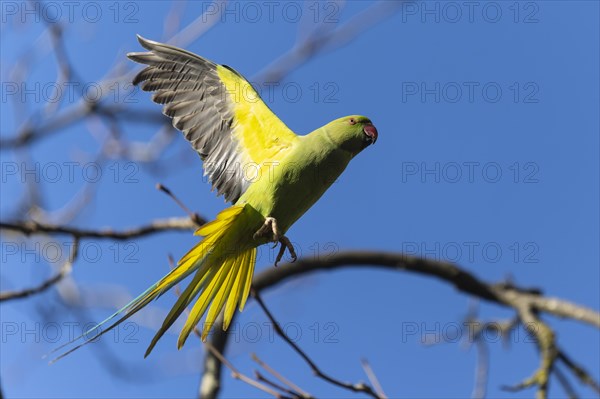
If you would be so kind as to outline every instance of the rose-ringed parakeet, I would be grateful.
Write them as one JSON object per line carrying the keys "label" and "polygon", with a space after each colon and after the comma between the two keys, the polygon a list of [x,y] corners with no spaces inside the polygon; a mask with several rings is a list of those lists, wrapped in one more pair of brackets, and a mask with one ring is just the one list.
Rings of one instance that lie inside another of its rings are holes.
{"label": "rose-ringed parakeet", "polygon": [[[132,61],[147,65],[134,79],[134,85],[141,84],[142,90],[154,92],[152,100],[163,105],[163,113],[172,119],[173,126],[181,131],[202,159],[205,173],[214,187],[232,206],[219,213],[215,219],[199,228],[196,234],[205,237],[181,259],[173,270],[124,307],[81,337],[105,333],[133,315],[153,300],[159,297],[187,276],[192,276],[191,282],[178,298],[146,351],[146,357],[161,337],[189,305],[193,304],[178,340],[178,349],[184,344],[190,333],[208,309],[202,332],[203,341],[220,312],[224,309],[223,329],[227,329],[236,308],[243,310],[250,289],[258,246],[270,242],[281,243],[278,261],[287,248],[295,259],[294,249],[285,234],[292,224],[312,206],[345,169],[351,159],[377,139],[379,133],[368,118],[356,115],[339,118],[305,136],[296,135],[271,111],[244,77],[228,66],[217,64],[187,51],[139,37],[138,41],[148,52],[127,54]],[[67,354],[90,341],[85,341],[63,355]]]}

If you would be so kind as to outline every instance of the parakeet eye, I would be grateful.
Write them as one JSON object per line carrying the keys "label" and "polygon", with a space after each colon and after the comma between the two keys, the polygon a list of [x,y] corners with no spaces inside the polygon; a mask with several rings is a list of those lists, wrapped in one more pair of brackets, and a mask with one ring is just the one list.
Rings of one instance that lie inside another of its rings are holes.
{"label": "parakeet eye", "polygon": [[352,125],[356,124],[356,120],[354,118],[350,118],[349,120],[349,124]]}

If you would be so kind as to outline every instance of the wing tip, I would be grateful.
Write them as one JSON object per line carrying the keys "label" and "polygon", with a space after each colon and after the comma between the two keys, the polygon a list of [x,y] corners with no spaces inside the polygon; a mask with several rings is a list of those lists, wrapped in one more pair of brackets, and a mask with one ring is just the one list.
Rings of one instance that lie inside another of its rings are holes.
{"label": "wing tip", "polygon": [[136,34],[136,37],[141,46],[147,49],[147,50],[151,50],[153,49],[155,45],[159,44],[158,42],[148,39],[145,38],[139,34]]}
{"label": "wing tip", "polygon": [[142,64],[144,63],[141,58],[148,53],[144,52],[130,52],[125,55],[129,58],[129,59],[137,63],[141,63]]}
{"label": "wing tip", "polygon": [[[136,34],[136,37],[141,46],[146,49],[152,51],[154,50],[156,46],[161,43],[151,40],[145,38],[139,34]],[[139,58],[149,53],[143,52],[127,52],[127,57],[133,61],[140,63],[145,63]]]}

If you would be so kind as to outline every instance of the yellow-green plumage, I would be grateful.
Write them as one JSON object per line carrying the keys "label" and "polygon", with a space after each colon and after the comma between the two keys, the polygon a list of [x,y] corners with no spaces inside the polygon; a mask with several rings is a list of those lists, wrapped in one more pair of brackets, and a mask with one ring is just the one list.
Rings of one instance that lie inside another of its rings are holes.
{"label": "yellow-green plumage", "polygon": [[[162,336],[188,307],[193,305],[177,341],[180,348],[206,312],[201,334],[204,341],[219,314],[224,311],[224,329],[228,328],[236,308],[243,310],[249,293],[256,259],[256,247],[271,241],[267,236],[254,237],[267,218],[274,218],[282,235],[315,203],[344,170],[352,158],[377,139],[377,132],[368,118],[356,115],[338,119],[304,136],[295,135],[267,106],[246,80],[231,68],[216,64],[184,50],[138,37],[140,42],[150,52],[127,54],[131,59],[147,65],[134,79],[134,84],[142,84],[142,90],[155,92],[152,100],[164,105],[163,112],[173,119],[173,125],[180,130],[202,157],[204,169],[215,190],[233,204],[218,214],[216,219],[198,228],[195,234],[205,237],[180,259],[175,268],[157,283],[103,322],[84,334],[86,336],[95,331],[103,335],[189,275],[193,277],[166,317],[146,351],[146,357]],[[101,332],[100,328],[120,315],[119,319]],[[246,173],[249,165],[255,173],[250,179]],[[67,351],[66,355],[89,341]]]}

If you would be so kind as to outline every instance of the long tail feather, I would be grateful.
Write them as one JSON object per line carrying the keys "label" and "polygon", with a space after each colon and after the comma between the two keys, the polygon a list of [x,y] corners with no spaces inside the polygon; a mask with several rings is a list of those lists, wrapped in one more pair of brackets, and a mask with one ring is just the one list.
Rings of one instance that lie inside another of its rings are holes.
{"label": "long tail feather", "polygon": [[234,268],[235,275],[233,279],[232,278],[233,283],[225,306],[224,321],[223,329],[227,330],[229,326],[229,323],[232,318],[239,301],[239,297],[241,294],[243,282],[242,279],[242,267],[246,262],[249,255],[247,251],[239,258],[235,261],[237,262]]}
{"label": "long tail feather", "polygon": [[221,267],[208,283],[208,284],[203,290],[193,307],[183,328],[180,334],[177,344],[178,350],[182,347],[190,333],[198,323],[213,299],[218,289],[225,279],[229,272],[228,266],[232,263],[227,263]]}
{"label": "long tail feather", "polygon": [[236,268],[239,264],[240,257],[239,257],[230,261],[226,270],[227,276],[224,283],[220,285],[211,306],[206,316],[207,323],[205,322],[202,332],[202,340],[205,340],[212,325],[221,311],[227,298],[231,293],[233,284],[236,276]]}
{"label": "long tail feather", "polygon": [[241,272],[246,274],[245,275],[244,283],[243,287],[243,291],[239,299],[239,310],[243,311],[246,302],[248,297],[251,286],[255,263],[256,261],[256,249],[255,249],[249,253],[249,259],[246,264],[242,269]]}
{"label": "long tail feather", "polygon": [[[60,350],[83,339],[84,341],[51,361],[52,364],[81,347],[95,340],[128,319],[148,304],[171,288],[194,271],[200,266],[202,259],[198,259],[198,262],[189,262],[181,263],[155,284],[120,309],[104,320],[72,340],[54,349],[51,353],[55,353]],[[106,325],[123,313],[121,318],[116,321],[105,328]]]}
{"label": "long tail feather", "polygon": [[201,267],[196,273],[193,279],[179,297],[177,301],[170,311],[163,322],[163,324],[153,338],[145,353],[144,357],[148,356],[158,341],[177,319],[197,294],[201,287],[201,282],[209,270],[207,267]]}
{"label": "long tail feather", "polygon": [[[84,340],[52,361],[53,363],[99,337],[117,326],[135,314],[153,300],[158,298],[186,277],[195,272],[193,279],[179,297],[152,340],[145,354],[149,355],[159,340],[198,295],[179,337],[178,349],[184,344],[190,333],[208,310],[202,333],[202,341],[206,339],[211,327],[225,306],[224,330],[230,325],[236,306],[242,311],[249,292],[256,258],[256,248],[241,244],[240,237],[249,237],[244,228],[248,220],[238,216],[245,210],[247,206],[233,206],[222,211],[215,220],[201,227],[196,233],[206,237],[179,260],[177,266],[164,277],[122,308],[103,321],[71,341],[55,349],[53,353],[79,341]],[[112,324],[108,324],[119,316]]]}

